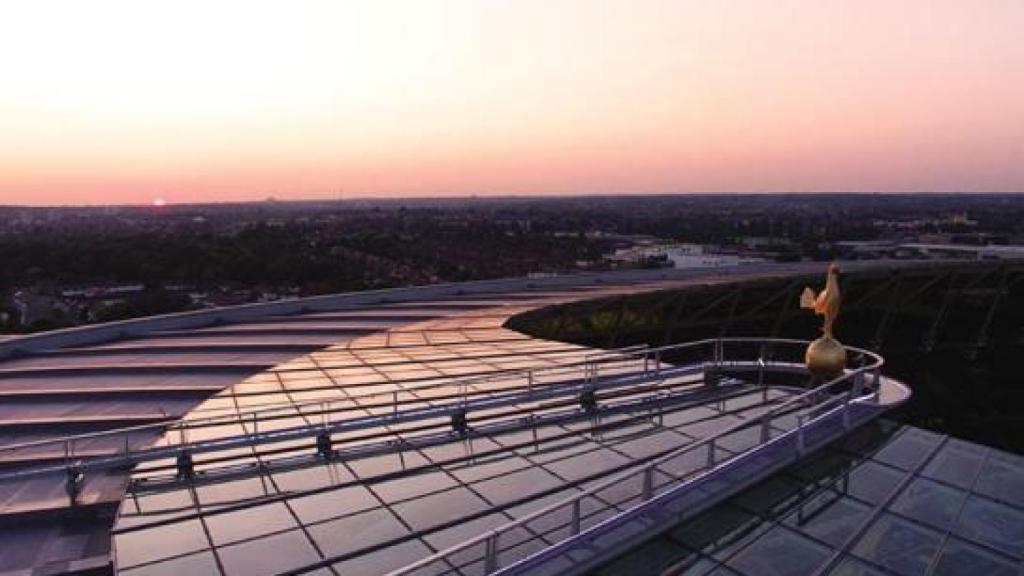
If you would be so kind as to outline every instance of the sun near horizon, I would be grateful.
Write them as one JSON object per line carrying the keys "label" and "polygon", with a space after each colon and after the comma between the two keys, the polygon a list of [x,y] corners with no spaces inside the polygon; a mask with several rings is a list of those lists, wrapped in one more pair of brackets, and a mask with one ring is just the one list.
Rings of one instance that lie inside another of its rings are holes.
{"label": "sun near horizon", "polygon": [[1002,0],[812,1],[605,1],[241,2],[42,1],[5,3],[0,10],[0,120],[0,204],[164,203],[337,197],[339,189],[352,196],[816,191],[1024,191],[1024,43],[1018,41],[1024,3]]}

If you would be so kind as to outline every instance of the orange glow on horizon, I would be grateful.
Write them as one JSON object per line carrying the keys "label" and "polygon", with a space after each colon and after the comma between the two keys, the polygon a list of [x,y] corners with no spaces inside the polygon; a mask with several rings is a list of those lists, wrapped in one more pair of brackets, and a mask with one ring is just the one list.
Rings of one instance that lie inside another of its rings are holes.
{"label": "orange glow on horizon", "polygon": [[473,0],[240,2],[39,1],[7,4],[0,12],[0,120],[0,203],[148,203],[156,190],[176,203],[276,198],[424,195],[812,191],[1024,191],[1024,43],[1018,41],[1024,3],[1011,0],[780,0],[677,1],[673,0],[527,0],[484,2]]}

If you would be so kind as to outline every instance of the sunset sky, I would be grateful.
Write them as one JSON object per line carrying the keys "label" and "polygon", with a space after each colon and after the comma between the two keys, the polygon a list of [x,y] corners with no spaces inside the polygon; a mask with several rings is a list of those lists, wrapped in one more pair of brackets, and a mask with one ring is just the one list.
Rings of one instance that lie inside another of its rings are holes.
{"label": "sunset sky", "polygon": [[72,204],[222,201],[245,199],[436,195],[819,191],[1024,191],[1024,0],[704,0],[312,1],[0,0],[0,203]]}

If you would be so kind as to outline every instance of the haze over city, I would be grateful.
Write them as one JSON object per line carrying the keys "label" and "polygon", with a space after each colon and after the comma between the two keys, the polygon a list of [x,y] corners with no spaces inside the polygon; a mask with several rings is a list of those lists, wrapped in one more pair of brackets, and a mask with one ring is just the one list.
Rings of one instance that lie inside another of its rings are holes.
{"label": "haze over city", "polygon": [[350,197],[812,191],[949,192],[1024,191],[1024,107],[1024,46],[1018,38],[1024,3],[998,0],[636,2],[526,1],[513,2],[214,2],[49,1],[6,3],[0,15],[0,119],[0,204],[134,204]]}

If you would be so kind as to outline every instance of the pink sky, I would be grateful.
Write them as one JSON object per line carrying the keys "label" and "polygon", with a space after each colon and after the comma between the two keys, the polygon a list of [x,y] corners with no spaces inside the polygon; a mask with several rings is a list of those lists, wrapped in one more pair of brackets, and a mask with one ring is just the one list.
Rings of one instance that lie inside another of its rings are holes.
{"label": "pink sky", "polygon": [[683,1],[514,0],[317,2],[39,0],[5,4],[0,16],[0,203],[147,203],[158,197],[177,202],[282,198],[431,195],[771,191],[1024,191],[1024,3],[1019,0],[729,0]]}

